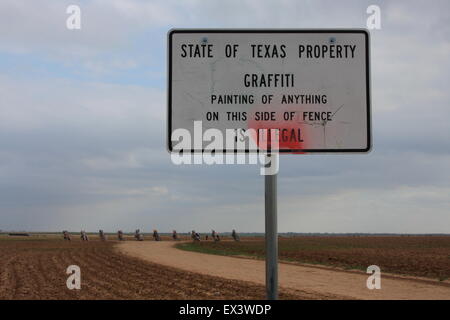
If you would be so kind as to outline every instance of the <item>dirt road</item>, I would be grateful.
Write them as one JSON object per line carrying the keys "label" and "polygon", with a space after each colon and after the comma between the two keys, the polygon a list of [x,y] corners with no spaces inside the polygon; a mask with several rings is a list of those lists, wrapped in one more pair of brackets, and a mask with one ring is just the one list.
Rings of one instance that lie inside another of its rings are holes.
{"label": "dirt road", "polygon": [[[279,279],[280,287],[289,290],[295,290],[311,297],[347,298],[354,299],[450,299],[450,286],[441,285],[435,281],[425,281],[407,280],[400,277],[382,277],[381,290],[369,290],[366,286],[366,281],[369,275],[363,273],[349,272],[310,266],[302,266],[280,263],[279,268]],[[151,262],[192,272],[233,280],[249,281],[261,285],[265,283],[265,265],[264,261],[206,254],[181,250],[174,247],[174,242],[130,242],[119,243],[117,249],[122,253]]]}

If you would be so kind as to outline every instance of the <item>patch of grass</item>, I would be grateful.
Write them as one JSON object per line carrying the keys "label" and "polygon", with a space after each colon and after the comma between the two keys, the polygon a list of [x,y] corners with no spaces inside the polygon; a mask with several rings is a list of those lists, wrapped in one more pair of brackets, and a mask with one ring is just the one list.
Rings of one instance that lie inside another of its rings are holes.
{"label": "patch of grass", "polygon": [[181,243],[174,246],[183,250],[196,252],[210,254],[228,256],[246,256],[258,258],[264,258],[264,256],[259,255],[250,253],[246,251],[232,248],[220,248],[219,246],[209,245],[210,243],[205,244],[196,242],[190,243]]}

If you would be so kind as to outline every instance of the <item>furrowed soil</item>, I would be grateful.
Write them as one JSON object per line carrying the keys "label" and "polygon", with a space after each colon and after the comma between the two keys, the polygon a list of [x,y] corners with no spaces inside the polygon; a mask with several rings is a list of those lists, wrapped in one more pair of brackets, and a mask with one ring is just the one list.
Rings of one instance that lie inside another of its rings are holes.
{"label": "furrowed soil", "polygon": [[[113,248],[118,243],[114,241],[101,242],[97,241],[82,242],[75,240],[70,241],[41,239],[37,240],[6,240],[2,238],[0,242],[0,299],[264,299],[265,295],[264,286],[249,282],[232,280],[189,272],[123,255]],[[81,290],[69,290],[66,285],[67,277],[66,270],[69,265],[78,265],[81,269]],[[311,294],[292,291],[281,293],[281,299],[295,299],[312,298]],[[324,296],[314,296],[313,298],[325,298]]]}

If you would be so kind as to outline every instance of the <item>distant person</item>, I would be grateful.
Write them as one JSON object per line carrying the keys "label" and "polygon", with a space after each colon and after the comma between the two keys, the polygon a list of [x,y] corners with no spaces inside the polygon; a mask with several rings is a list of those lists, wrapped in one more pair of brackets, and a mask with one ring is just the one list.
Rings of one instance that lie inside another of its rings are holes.
{"label": "distant person", "polygon": [[123,241],[124,240],[123,235],[123,234],[122,230],[119,230],[118,233],[118,239],[119,241]]}
{"label": "distant person", "polygon": [[176,230],[173,230],[172,236],[173,240],[177,241],[178,240],[179,240]]}

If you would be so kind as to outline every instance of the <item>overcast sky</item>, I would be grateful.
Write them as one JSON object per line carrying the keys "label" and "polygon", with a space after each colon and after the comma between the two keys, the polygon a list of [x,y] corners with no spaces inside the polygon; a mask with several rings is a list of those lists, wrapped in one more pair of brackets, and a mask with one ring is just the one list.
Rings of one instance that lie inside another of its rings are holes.
{"label": "overcast sky", "polygon": [[[110,231],[135,229],[185,232],[194,229],[201,231],[264,231],[263,179],[257,165],[225,166],[174,166],[165,148],[166,94],[166,39],[168,30],[175,27],[222,28],[334,28],[366,27],[367,7],[374,3],[381,7],[381,30],[371,30],[372,79],[373,151],[366,155],[282,155],[278,179],[279,193],[279,231],[284,232],[355,232],[450,233],[450,1],[346,1],[252,0],[222,1],[56,0],[1,0],[0,5],[0,230],[59,231],[63,229],[95,231],[99,229]],[[72,3],[81,7],[82,30],[66,29],[66,9]]]}

